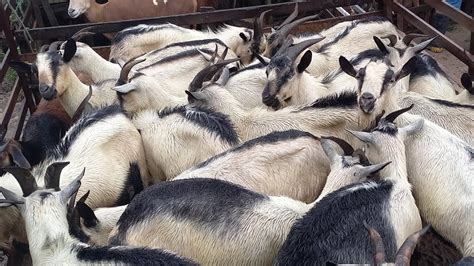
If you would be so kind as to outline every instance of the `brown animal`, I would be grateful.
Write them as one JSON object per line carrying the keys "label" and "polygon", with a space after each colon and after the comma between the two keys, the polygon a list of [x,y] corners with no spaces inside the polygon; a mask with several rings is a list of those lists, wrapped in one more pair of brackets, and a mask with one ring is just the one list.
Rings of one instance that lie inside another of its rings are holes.
{"label": "brown animal", "polygon": [[191,0],[126,0],[128,1],[120,0],[99,1],[93,0],[70,0],[68,9],[68,13],[71,18],[76,18],[82,14],[84,14],[90,22],[102,22],[124,20],[162,16],[192,13],[197,11],[199,6],[197,2],[206,2],[202,4],[206,4],[213,1],[205,0],[206,1]]}

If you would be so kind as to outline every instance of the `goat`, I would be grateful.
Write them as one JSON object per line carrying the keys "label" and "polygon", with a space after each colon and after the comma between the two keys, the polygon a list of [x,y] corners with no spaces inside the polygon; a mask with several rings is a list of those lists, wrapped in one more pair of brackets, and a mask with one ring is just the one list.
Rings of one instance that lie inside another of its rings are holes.
{"label": "goat", "polygon": [[[214,179],[192,178],[156,184],[135,197],[126,209],[111,234],[111,244],[144,246],[168,249],[181,255],[193,259],[202,264],[223,265],[268,265],[272,263],[291,226],[311,208],[314,204],[307,204],[284,197],[268,196],[255,192],[225,181]],[[373,166],[363,167],[358,164],[352,170],[342,169],[348,173],[362,178],[378,170],[383,166]],[[152,237],[160,234],[160,238]]]}
{"label": "goat", "polygon": [[141,1],[135,0],[131,2],[125,2],[118,0],[109,0],[102,3],[92,0],[73,0],[69,1],[68,14],[71,18],[76,18],[82,14],[84,14],[90,22],[104,22],[133,19],[154,17],[181,14],[195,13],[198,9],[198,1],[195,0],[183,2],[173,0],[165,1]]}
{"label": "goat", "polygon": [[203,177],[219,179],[240,185],[250,190],[267,195],[275,195],[284,196],[308,203],[314,201],[323,188],[326,178],[329,173],[329,164],[319,144],[320,139],[306,132],[292,130],[287,131],[275,132],[246,142],[236,147],[210,158],[177,176],[173,180],[187,179],[195,177]]}
{"label": "goat", "polygon": [[[117,80],[120,76],[121,68],[119,64],[108,61],[103,58],[98,54],[89,46],[83,43],[76,42],[77,50],[75,54],[68,64],[76,75],[80,73],[92,80],[95,84],[106,80],[113,79]],[[200,40],[175,43],[167,46],[163,48],[151,51],[137,58],[138,59],[146,58],[146,61],[139,63],[134,69],[146,69],[147,73],[151,75],[155,69],[159,71],[161,67],[155,68],[149,66],[156,64],[156,66],[161,66],[159,62],[163,63],[164,58],[178,58],[177,54],[186,55],[182,52],[198,49],[207,50],[213,49],[217,45],[219,52],[223,52],[226,48],[222,41],[215,39],[206,39],[204,40]],[[227,55],[228,58],[236,58],[236,55],[230,50]],[[127,62],[122,62],[122,66]]]}
{"label": "goat", "polygon": [[44,189],[36,191],[26,197],[20,196],[7,189],[0,187],[0,191],[5,199],[0,199],[0,203],[9,205],[21,212],[27,232],[29,245],[33,263],[35,265],[80,264],[115,264],[119,265],[126,264],[134,265],[159,264],[163,264],[196,265],[193,262],[166,251],[144,248],[120,247],[113,247],[109,246],[99,247],[91,246],[80,242],[69,235],[66,213],[68,202],[79,189],[85,172],[85,167],[84,170],[60,191],[57,189]]}
{"label": "goat", "polygon": [[[296,108],[287,108],[274,112],[260,107],[247,109],[226,90],[221,88],[226,85],[226,78],[222,76],[217,82],[203,85],[203,82],[193,82],[188,91],[188,105],[191,107],[204,107],[227,115],[234,124],[239,137],[244,141],[268,134],[274,131],[281,131],[295,129],[308,132],[316,136],[327,135],[332,135],[346,139],[352,138],[343,128],[354,129],[360,129],[369,128],[376,116],[366,115],[362,117],[357,107],[357,96],[355,92],[344,92],[337,94],[327,96],[318,100],[307,106]],[[208,71],[204,68],[203,72]]]}
{"label": "goat", "polygon": [[[135,73],[132,77],[128,78],[130,69],[143,60],[137,59],[133,60],[125,65],[116,86],[114,88],[122,106],[131,116],[143,110],[148,109],[162,110],[168,107],[173,107],[185,104],[186,100],[184,91],[199,71],[209,66],[209,62],[200,53],[212,53],[212,51],[200,50],[197,49],[184,52],[163,60],[156,63],[161,69],[161,72],[154,71],[153,76],[148,75],[146,71],[149,67],[143,69],[139,69],[140,72]],[[222,65],[237,61],[237,59],[225,60],[213,67],[215,68]],[[167,68],[166,64],[170,64],[171,71]]]}
{"label": "goat", "polygon": [[72,118],[83,102],[88,96],[91,89],[92,91],[92,97],[86,102],[85,110],[100,107],[118,102],[115,92],[109,89],[115,85],[115,80],[105,80],[100,83],[89,86],[81,82],[76,75],[67,64],[73,57],[76,51],[76,43],[73,39],[69,39],[65,45],[64,53],[52,49],[48,52],[38,53],[36,61],[34,65],[27,64],[23,64],[24,71],[30,71],[30,68],[37,69],[39,84],[39,91],[43,98],[48,101],[58,97],[67,114]]}
{"label": "goat", "polygon": [[[128,203],[131,197],[153,182],[149,177],[140,134],[118,106],[110,106],[83,116],[73,127],[68,130],[65,136],[57,146],[49,150],[45,159],[30,171],[19,168],[6,168],[7,174],[0,178],[0,185],[16,192],[28,195],[44,184],[48,187],[58,188],[63,184],[58,181],[61,174],[61,181],[66,182],[83,167],[87,166],[89,170],[84,179],[84,185],[79,194],[82,195],[87,190],[91,190],[89,205],[93,208],[121,205]],[[10,235],[20,242],[25,243],[24,228],[19,219],[19,214],[14,208],[0,208],[1,240],[1,245],[8,249]],[[60,161],[70,161],[69,165]],[[124,147],[123,143],[128,143]]]}
{"label": "goat", "polygon": [[110,57],[110,60],[117,62],[121,60],[126,62],[135,57],[143,54],[152,50],[158,49],[177,42],[217,38],[221,41],[240,58],[240,62],[245,65],[250,63],[254,57],[253,51],[257,49],[261,46],[263,33],[258,19],[256,18],[253,30],[244,28],[227,25],[214,32],[210,31],[199,31],[183,28],[172,24],[154,25],[146,25],[142,24],[137,26],[125,29],[118,33],[112,41]]}
{"label": "goat", "polygon": [[455,134],[458,137],[470,144],[474,143],[474,137],[473,132],[469,129],[474,127],[474,106],[458,104],[452,102],[436,99],[428,98],[413,92],[404,92],[408,86],[408,78],[398,83],[397,81],[415,71],[416,67],[417,57],[412,57],[401,69],[396,72],[384,61],[376,60],[357,70],[347,59],[341,56],[340,61],[341,67],[344,72],[353,77],[358,81],[358,89],[359,95],[358,99],[359,105],[362,111],[367,114],[372,114],[378,111],[382,108],[389,112],[397,109],[392,106],[415,104],[415,106],[411,113],[422,116]]}
{"label": "goat", "polygon": [[[348,56],[359,53],[365,50],[377,47],[369,40],[375,35],[379,36],[394,35],[398,35],[395,27],[388,19],[381,17],[372,17],[353,21],[349,25],[345,26],[348,22],[342,22],[344,26],[339,25],[333,26],[339,30],[337,34],[327,31],[326,33],[334,36],[319,35],[326,36],[325,41],[315,50],[309,49],[312,53],[313,59],[306,70],[316,77],[328,75],[333,69],[337,68],[337,63],[335,59],[341,55]],[[284,43],[291,30],[299,24],[307,20],[302,19],[285,25],[271,35],[267,39],[267,46],[264,55],[268,57],[272,57]],[[308,36],[301,39],[294,39],[295,43],[307,40]]]}
{"label": "goat", "polygon": [[389,62],[396,67],[400,66],[404,64],[413,57],[416,56],[418,60],[417,61],[416,68],[410,76],[409,85],[406,89],[429,97],[434,98],[452,101],[456,98],[456,93],[455,86],[450,80],[447,75],[438,64],[435,59],[428,54],[421,52],[436,38],[432,38],[413,46],[410,46],[410,42],[417,35],[408,35],[400,42],[396,36],[390,35],[389,36],[391,46],[388,46],[375,36],[373,36],[378,48],[386,55]]}
{"label": "goat", "polygon": [[[473,204],[469,200],[474,190],[469,178],[474,175],[472,158],[474,150],[472,146],[429,120],[425,120],[423,128],[417,135],[407,140],[406,147],[408,176],[422,217],[432,225],[434,229],[451,242],[466,256],[471,256],[474,251],[473,230],[468,226],[474,218]],[[369,63],[364,71],[356,70],[349,65],[342,67],[348,73],[353,76],[357,76],[359,80],[359,104],[361,109],[371,115],[381,114],[383,109],[389,112],[398,109],[400,88],[401,84],[397,84],[400,76],[408,75],[413,69],[415,59],[410,59],[400,71],[394,72],[383,62],[374,61]],[[419,116],[406,113],[397,118],[401,126],[409,124],[417,120]],[[439,158],[440,154],[450,154],[450,156]],[[446,220],[446,217],[451,217],[455,220]],[[457,119],[453,115],[450,119]],[[435,108],[431,106],[427,108]]]}

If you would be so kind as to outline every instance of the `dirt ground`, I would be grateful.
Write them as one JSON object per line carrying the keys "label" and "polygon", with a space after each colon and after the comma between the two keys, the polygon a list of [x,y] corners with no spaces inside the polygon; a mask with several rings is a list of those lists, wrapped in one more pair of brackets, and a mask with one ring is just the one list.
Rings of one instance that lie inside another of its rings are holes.
{"label": "dirt ground", "polygon": [[[461,74],[467,72],[467,66],[460,61],[446,50],[440,53],[435,53],[429,52],[440,64],[453,81],[457,83],[459,87],[461,87],[460,80]],[[462,27],[455,24],[447,34],[447,35],[465,48],[469,49],[470,32]],[[11,92],[11,88],[13,84],[12,78],[5,80],[1,87],[0,94],[0,117],[3,118]],[[20,95],[19,99],[22,100],[16,104],[15,112],[9,125],[9,130],[7,133],[7,137],[12,137],[18,123],[21,105],[23,104],[23,97]]]}

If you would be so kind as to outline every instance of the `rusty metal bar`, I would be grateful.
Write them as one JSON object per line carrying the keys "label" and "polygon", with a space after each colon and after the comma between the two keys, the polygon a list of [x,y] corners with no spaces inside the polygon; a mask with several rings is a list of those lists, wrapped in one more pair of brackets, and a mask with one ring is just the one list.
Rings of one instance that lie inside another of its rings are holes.
{"label": "rusty metal bar", "polygon": [[456,43],[440,32],[434,28],[411,11],[407,8],[398,2],[394,0],[392,2],[392,7],[394,11],[401,14],[404,18],[407,21],[424,33],[433,36],[438,36],[438,41],[451,53],[459,59],[470,67],[470,69],[474,68],[473,55],[468,52]]}
{"label": "rusty metal bar", "polygon": [[14,83],[13,90],[11,94],[8,102],[7,107],[4,112],[4,116],[2,120],[1,125],[2,127],[7,128],[14,110],[19,93],[21,88],[20,89],[19,82],[19,78],[17,78]]}
{"label": "rusty metal bar", "polygon": [[469,31],[474,32],[474,22],[472,16],[469,15],[460,10],[457,9],[451,5],[446,3],[446,2],[439,0],[425,0],[426,3],[437,10],[450,18],[459,24],[463,26],[469,30]]}
{"label": "rusty metal bar", "polygon": [[14,138],[18,140],[19,139],[20,139],[24,123],[25,123],[27,113],[29,109],[27,105],[26,100],[22,105],[20,118],[18,124],[15,134]]}
{"label": "rusty metal bar", "polygon": [[[36,40],[47,40],[56,38],[63,39],[68,37],[79,30],[86,27],[93,26],[95,27],[94,31],[101,33],[105,33],[116,32],[128,27],[135,26],[139,24],[149,24],[172,23],[178,25],[192,25],[205,24],[250,18],[260,15],[265,10],[272,9],[272,15],[286,15],[293,11],[295,3],[282,3],[278,4],[221,10],[203,13],[198,13],[159,17],[143,19],[120,21],[115,22],[93,23],[33,29],[29,30],[32,37]],[[372,2],[372,0],[329,0],[327,1],[303,2],[299,3],[299,8],[300,12],[315,12],[320,10],[342,6],[347,6]],[[17,30],[16,35],[19,36],[22,32]]]}

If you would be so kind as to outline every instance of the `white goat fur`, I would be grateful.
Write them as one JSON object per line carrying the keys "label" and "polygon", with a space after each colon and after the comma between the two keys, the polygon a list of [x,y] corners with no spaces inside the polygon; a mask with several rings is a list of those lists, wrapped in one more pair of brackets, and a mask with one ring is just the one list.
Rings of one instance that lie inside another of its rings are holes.
{"label": "white goat fur", "polygon": [[[211,31],[199,31],[180,27],[169,23],[162,25],[146,25],[142,24],[134,27],[123,30],[122,32],[131,31],[139,29],[145,29],[150,31],[132,37],[128,36],[118,43],[113,43],[111,49],[110,58],[117,61],[122,60],[126,62],[132,58],[156,49],[162,48],[170,44],[187,41],[196,40],[216,38],[225,43],[227,47],[240,57],[242,63],[246,64],[250,63],[251,58],[250,45],[252,41],[252,30],[227,25],[215,32]],[[249,41],[245,42],[238,34],[243,33]]]}
{"label": "white goat fur", "polygon": [[196,166],[182,173],[172,180],[186,179],[196,177],[216,178],[240,185],[250,190],[267,195],[280,195],[308,203],[313,202],[320,193],[325,183],[329,170],[329,163],[317,139],[309,136],[298,136],[293,138],[270,143],[261,143],[251,147],[240,150],[230,150],[218,156],[208,164],[202,167]]}
{"label": "white goat fur", "polygon": [[[153,183],[148,176],[142,141],[140,135],[129,119],[122,114],[117,114],[94,124],[83,130],[70,147],[67,156],[60,158],[48,158],[31,170],[40,188],[44,185],[45,170],[51,163],[69,161],[69,165],[65,167],[61,173],[60,186],[64,186],[80,173],[85,166],[88,170],[83,179],[83,184],[77,195],[81,195],[90,189],[89,204],[92,208],[114,206],[122,190],[129,171],[130,163],[135,162],[139,165],[140,172],[142,176],[144,186]],[[20,214],[14,207],[0,208],[0,220],[2,235],[8,237],[0,240],[3,246],[8,244],[10,234],[22,242],[26,242]],[[0,185],[18,194],[23,194],[17,180],[8,173],[0,178]]]}
{"label": "white goat fur", "polygon": [[[148,110],[139,113],[133,118],[133,122],[136,127],[140,131],[145,149],[146,159],[149,170],[154,179],[165,181],[173,178],[182,173],[182,172],[215,155],[230,149],[232,145],[218,137],[214,134],[190,122],[178,114],[172,114],[163,118],[159,117],[156,111],[152,110]],[[187,115],[201,115],[188,108]],[[189,147],[199,147],[199,149],[192,149]]]}
{"label": "white goat fur", "polygon": [[108,245],[109,236],[111,232],[116,225],[120,217],[127,206],[126,204],[122,206],[106,208],[98,208],[94,210],[94,214],[98,220],[98,224],[92,228],[85,226],[81,219],[81,228],[85,234],[89,237],[89,244],[94,245]]}

